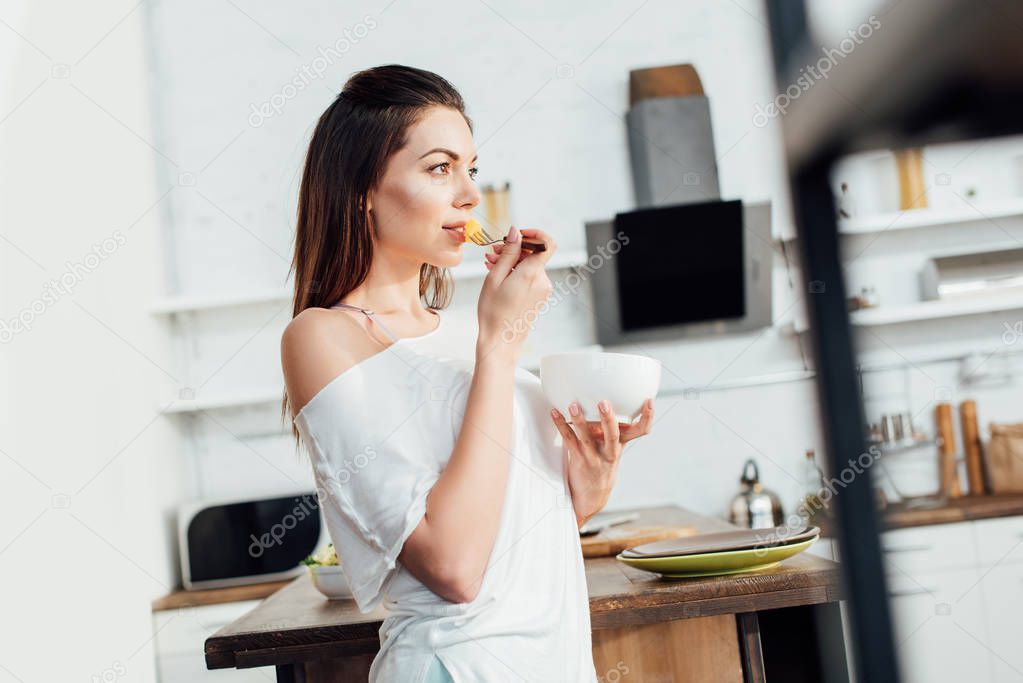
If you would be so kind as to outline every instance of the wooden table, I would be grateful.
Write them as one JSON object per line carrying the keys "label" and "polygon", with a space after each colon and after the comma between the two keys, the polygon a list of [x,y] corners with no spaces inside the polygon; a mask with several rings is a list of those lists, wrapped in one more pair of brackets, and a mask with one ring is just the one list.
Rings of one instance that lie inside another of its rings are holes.
{"label": "wooden table", "polygon": [[[701,681],[715,682],[781,680],[790,682],[822,680],[825,666],[831,671],[845,671],[845,653],[840,646],[825,653],[816,640],[826,625],[842,633],[837,601],[842,597],[838,564],[804,553],[768,570],[738,575],[692,579],[667,579],[623,564],[612,557],[585,559],[591,618],[594,663],[600,677],[627,665],[629,679],[647,683]],[[206,660],[208,669],[276,666],[279,681],[366,681],[369,666],[379,647],[378,630],[387,613],[383,606],[368,614],[360,614],[353,600],[326,601],[303,575],[269,597],[252,611],[215,633],[205,643]],[[642,515],[637,523],[691,525],[702,533],[732,528],[726,522],[672,506],[636,509]]]}

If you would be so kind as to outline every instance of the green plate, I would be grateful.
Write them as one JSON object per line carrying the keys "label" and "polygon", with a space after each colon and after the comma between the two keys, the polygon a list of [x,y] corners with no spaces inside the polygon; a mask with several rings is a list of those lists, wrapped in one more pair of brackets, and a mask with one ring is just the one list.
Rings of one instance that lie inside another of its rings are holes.
{"label": "green plate", "polygon": [[761,549],[751,549],[659,558],[637,558],[623,557],[621,553],[615,558],[627,565],[648,571],[661,574],[666,577],[679,578],[724,575],[771,568],[780,562],[805,550],[817,540],[816,537],[797,543]]}

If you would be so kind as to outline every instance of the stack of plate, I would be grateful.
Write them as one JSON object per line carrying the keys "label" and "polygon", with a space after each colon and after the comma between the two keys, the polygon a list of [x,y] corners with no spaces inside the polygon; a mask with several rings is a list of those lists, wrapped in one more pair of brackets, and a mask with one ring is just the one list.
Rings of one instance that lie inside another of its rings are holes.
{"label": "stack of plate", "polygon": [[622,551],[615,557],[628,565],[670,577],[693,577],[732,574],[769,568],[809,547],[818,537],[821,530],[813,525],[800,530],[783,527],[760,529],[741,529],[652,542]]}

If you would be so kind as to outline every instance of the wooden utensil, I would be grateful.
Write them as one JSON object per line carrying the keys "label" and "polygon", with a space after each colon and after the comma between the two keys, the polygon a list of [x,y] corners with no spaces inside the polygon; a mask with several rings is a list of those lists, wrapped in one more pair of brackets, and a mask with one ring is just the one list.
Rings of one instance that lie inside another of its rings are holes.
{"label": "wooden utensil", "polygon": [[924,208],[928,206],[923,168],[923,161],[922,148],[910,148],[895,151],[895,156],[898,173],[900,192],[900,206],[901,210]]}
{"label": "wooden utensil", "polygon": [[684,97],[704,94],[701,80],[693,64],[679,64],[659,67],[631,70],[629,87],[630,95],[630,107],[645,99],[672,97]]}
{"label": "wooden utensil", "polygon": [[613,556],[628,548],[655,541],[678,538],[694,535],[696,530],[690,526],[658,525],[648,525],[640,526],[632,524],[624,524],[606,529],[595,535],[581,538],[583,558]]}
{"label": "wooden utensil", "polygon": [[966,460],[969,491],[970,495],[982,495],[986,493],[983,467],[982,450],[978,423],[976,402],[972,400],[967,400],[960,403],[959,407],[961,422],[961,430]]}
{"label": "wooden utensil", "polygon": [[939,448],[940,492],[950,498],[957,498],[963,496],[958,476],[956,458],[956,446],[952,414],[952,407],[950,403],[942,402],[937,405],[935,411],[936,428],[941,442]]}

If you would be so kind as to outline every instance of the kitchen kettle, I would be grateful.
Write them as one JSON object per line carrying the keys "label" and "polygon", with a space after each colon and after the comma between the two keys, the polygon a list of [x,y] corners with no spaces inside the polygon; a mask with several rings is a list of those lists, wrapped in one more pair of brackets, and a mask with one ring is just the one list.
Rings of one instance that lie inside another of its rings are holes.
{"label": "kitchen kettle", "polygon": [[780,500],[776,494],[763,487],[759,480],[759,472],[754,459],[746,460],[740,482],[741,486],[740,491],[733,499],[729,507],[729,520],[736,525],[749,528],[769,528],[782,525],[784,515]]}

